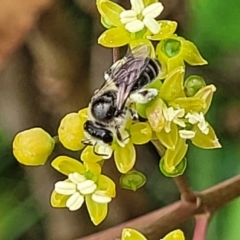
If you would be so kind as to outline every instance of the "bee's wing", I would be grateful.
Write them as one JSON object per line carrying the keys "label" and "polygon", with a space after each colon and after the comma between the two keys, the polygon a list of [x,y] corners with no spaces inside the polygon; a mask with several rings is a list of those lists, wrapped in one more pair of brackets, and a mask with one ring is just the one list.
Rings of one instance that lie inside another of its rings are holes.
{"label": "bee's wing", "polygon": [[110,77],[115,83],[118,88],[117,100],[116,104],[117,106],[117,110],[120,111],[122,110],[131,92],[133,87],[136,83],[141,74],[147,65],[149,61],[150,47],[142,44],[128,51],[124,58],[121,60],[121,66],[117,65],[112,70]]}

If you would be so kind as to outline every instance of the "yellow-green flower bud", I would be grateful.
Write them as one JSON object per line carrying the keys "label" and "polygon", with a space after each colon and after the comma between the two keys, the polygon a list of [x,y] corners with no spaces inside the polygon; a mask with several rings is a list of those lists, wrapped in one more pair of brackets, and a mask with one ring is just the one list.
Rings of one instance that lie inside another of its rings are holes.
{"label": "yellow-green flower bud", "polygon": [[201,76],[196,75],[192,75],[190,76],[186,79],[186,80],[184,84],[184,89],[186,96],[191,97],[195,95],[199,90],[205,86],[206,86],[206,84],[204,80]]}
{"label": "yellow-green flower bud", "polygon": [[163,49],[163,50],[168,57],[171,58],[175,56],[180,52],[181,48],[181,42],[175,39],[168,39],[164,42]]}
{"label": "yellow-green flower bud", "polygon": [[135,191],[141,187],[146,183],[146,179],[145,175],[140,172],[136,171],[131,171],[125,174],[121,175],[119,182],[120,182],[121,187],[126,189]]}
{"label": "yellow-green flower bud", "polygon": [[17,134],[14,139],[13,144],[13,153],[17,160],[21,163],[25,165],[35,166],[44,164],[53,150],[55,145],[55,141],[54,140],[47,132],[40,128],[31,128],[33,129],[26,130]]}
{"label": "yellow-green flower bud", "polygon": [[82,149],[84,146],[81,141],[84,139],[84,133],[83,126],[84,122],[81,118],[81,116],[77,113],[70,113],[65,116],[62,120],[59,127],[58,132],[60,142],[62,143],[65,148],[66,146],[66,148],[74,151]]}

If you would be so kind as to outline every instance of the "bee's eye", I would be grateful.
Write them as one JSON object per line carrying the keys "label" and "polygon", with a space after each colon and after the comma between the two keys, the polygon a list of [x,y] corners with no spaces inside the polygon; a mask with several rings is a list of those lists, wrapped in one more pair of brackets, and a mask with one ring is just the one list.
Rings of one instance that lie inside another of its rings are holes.
{"label": "bee's eye", "polygon": [[103,139],[102,139],[104,143],[112,143],[113,139],[113,137],[111,133],[109,132],[107,132],[103,135]]}

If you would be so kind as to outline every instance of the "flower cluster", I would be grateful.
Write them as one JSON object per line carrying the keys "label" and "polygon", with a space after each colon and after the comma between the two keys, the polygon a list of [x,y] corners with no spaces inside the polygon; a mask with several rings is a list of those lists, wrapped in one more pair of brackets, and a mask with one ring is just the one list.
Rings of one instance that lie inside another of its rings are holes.
{"label": "flower cluster", "polygon": [[[92,222],[97,225],[105,219],[108,209],[108,203],[116,196],[115,183],[108,177],[101,174],[105,162],[113,156],[118,171],[122,174],[119,185],[127,189],[136,190],[146,182],[145,175],[133,169],[137,158],[134,145],[143,145],[151,140],[161,155],[159,170],[168,177],[176,177],[185,171],[187,162],[186,155],[189,140],[198,147],[206,149],[220,148],[221,146],[213,129],[206,119],[205,116],[211,105],[213,94],[216,90],[214,85],[207,85],[202,77],[195,75],[191,75],[185,79],[185,62],[191,65],[202,65],[208,63],[203,58],[193,43],[175,34],[177,23],[169,20],[156,20],[163,10],[163,5],[155,0],[130,0],[132,8],[127,10],[110,0],[97,0],[97,7],[101,15],[102,24],[108,29],[99,38],[98,42],[102,45],[109,48],[122,46],[128,44],[130,48],[144,44],[151,48],[150,57],[156,58],[160,62],[161,68],[161,74],[144,88],[153,88],[157,95],[151,100],[145,103],[131,102],[131,109],[146,121],[135,120],[130,117],[126,117],[123,127],[119,130],[124,141],[120,142],[115,135],[112,142],[108,144],[88,139],[93,145],[84,146],[88,137],[83,125],[90,119],[89,109],[85,108],[77,112],[67,114],[61,121],[58,130],[58,136],[52,137],[41,128],[35,128],[18,133],[13,142],[13,152],[18,161],[26,165],[40,165],[44,164],[53,151],[55,144],[59,142],[67,149],[74,151],[82,151],[78,160],[65,156],[60,156],[53,160],[52,167],[67,177],[63,180],[56,182],[51,198],[52,207],[65,207],[72,211],[78,210],[85,202]],[[158,41],[155,48],[151,41]],[[163,239],[173,239],[167,237]]]}

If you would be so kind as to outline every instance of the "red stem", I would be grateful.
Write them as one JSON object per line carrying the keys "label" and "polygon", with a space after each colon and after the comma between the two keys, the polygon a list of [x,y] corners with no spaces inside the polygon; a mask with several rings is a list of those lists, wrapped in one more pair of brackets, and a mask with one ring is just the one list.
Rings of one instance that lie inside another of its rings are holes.
{"label": "red stem", "polygon": [[203,214],[195,215],[195,226],[194,231],[193,240],[205,240],[206,238],[207,231],[209,223],[210,214],[208,213]]}

